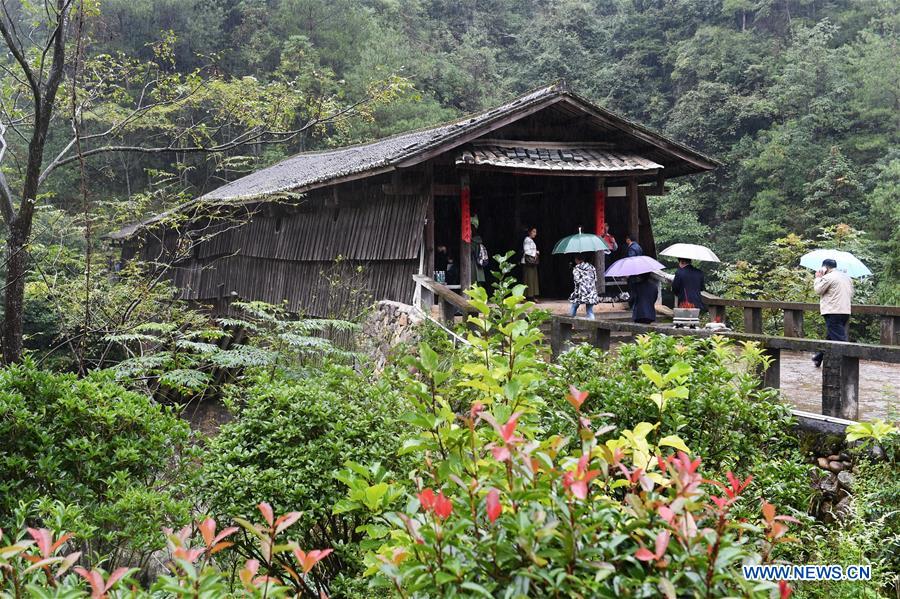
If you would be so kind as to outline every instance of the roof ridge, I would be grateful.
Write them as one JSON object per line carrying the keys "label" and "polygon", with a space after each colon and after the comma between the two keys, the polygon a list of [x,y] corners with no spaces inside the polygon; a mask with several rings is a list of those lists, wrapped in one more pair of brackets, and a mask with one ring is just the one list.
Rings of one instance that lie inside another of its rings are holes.
{"label": "roof ridge", "polygon": [[351,144],[329,149],[311,150],[296,153],[282,159],[283,160],[301,156],[314,156],[325,155],[355,148],[359,148],[400,138],[456,125],[461,125],[466,121],[481,117],[491,112],[507,109],[511,105],[540,91],[553,92],[560,94],[568,93],[566,88],[560,86],[559,81],[551,84],[536,87],[501,104],[473,112],[464,114],[454,119],[434,125],[428,125],[368,141],[362,141]]}

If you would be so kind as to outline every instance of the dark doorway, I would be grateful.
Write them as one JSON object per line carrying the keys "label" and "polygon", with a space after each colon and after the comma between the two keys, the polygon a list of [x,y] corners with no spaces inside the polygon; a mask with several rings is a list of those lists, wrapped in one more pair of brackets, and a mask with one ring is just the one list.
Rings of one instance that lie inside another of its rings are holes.
{"label": "dark doorway", "polygon": [[[555,299],[568,297],[572,290],[571,267],[572,256],[552,255],[553,246],[561,238],[578,232],[580,226],[584,232],[593,233],[594,223],[593,193],[596,183],[594,177],[518,175],[494,171],[473,171],[470,176],[471,202],[471,213],[478,216],[478,228],[473,230],[473,236],[479,236],[491,256],[515,251],[513,260],[518,263],[522,258],[522,245],[528,226],[538,227],[537,245],[540,252],[539,274],[542,298]],[[458,198],[436,197],[436,245],[446,245],[453,256],[459,256],[460,214]],[[496,269],[493,260],[488,270]],[[488,273],[486,283],[490,285],[491,279]]]}

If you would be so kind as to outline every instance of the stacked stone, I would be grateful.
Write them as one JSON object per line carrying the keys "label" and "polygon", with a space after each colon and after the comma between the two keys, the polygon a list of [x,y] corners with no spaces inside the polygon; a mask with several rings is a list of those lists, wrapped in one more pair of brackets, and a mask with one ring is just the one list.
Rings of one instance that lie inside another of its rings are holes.
{"label": "stacked stone", "polygon": [[850,503],[854,480],[852,472],[853,466],[849,454],[843,452],[817,458],[816,465],[823,471],[824,476],[818,476],[814,484],[820,495],[818,503],[817,516],[826,523],[844,519],[849,515],[851,507]]}
{"label": "stacked stone", "polygon": [[398,302],[383,300],[376,303],[372,311],[363,323],[360,332],[357,346],[372,362],[376,371],[382,371],[393,350],[397,345],[415,343],[418,339],[417,325],[421,323],[423,319],[422,315],[413,306]]}

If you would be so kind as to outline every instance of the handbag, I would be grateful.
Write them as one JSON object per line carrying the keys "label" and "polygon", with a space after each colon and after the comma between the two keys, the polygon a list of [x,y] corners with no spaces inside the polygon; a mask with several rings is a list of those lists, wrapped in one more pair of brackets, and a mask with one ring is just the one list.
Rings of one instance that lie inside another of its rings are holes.
{"label": "handbag", "polygon": [[524,254],[524,263],[527,265],[537,265],[539,262],[538,254],[533,256],[528,254]]}

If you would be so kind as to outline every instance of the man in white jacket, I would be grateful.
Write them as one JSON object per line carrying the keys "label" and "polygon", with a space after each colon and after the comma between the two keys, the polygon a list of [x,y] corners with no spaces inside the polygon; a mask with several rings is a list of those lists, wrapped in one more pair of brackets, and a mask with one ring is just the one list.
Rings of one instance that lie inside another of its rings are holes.
{"label": "man in white jacket", "polygon": [[[822,268],[815,273],[814,291],[820,296],[820,312],[824,317],[827,331],[825,339],[835,341],[848,341],[847,328],[850,316],[853,291],[853,284],[849,276],[837,270],[837,264],[835,260],[825,259],[822,264]],[[819,352],[812,359],[816,367],[820,366],[823,359],[823,353]]]}

